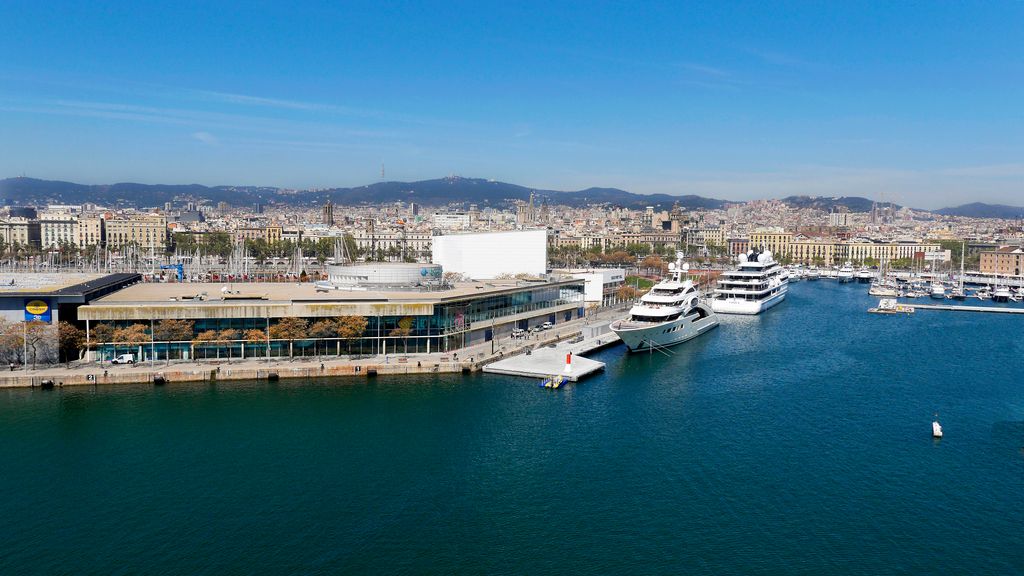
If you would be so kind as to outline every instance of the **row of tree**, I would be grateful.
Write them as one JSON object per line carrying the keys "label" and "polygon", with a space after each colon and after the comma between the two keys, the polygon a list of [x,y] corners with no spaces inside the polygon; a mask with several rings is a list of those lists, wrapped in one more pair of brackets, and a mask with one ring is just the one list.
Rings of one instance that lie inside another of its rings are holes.
{"label": "row of tree", "polygon": [[42,322],[14,322],[0,318],[0,361],[4,364],[16,364],[21,365],[30,363],[34,366],[40,363],[51,363],[57,360],[58,350],[53,325]]}
{"label": "row of tree", "polygon": [[[92,327],[88,339],[85,331],[71,323],[62,321],[55,326],[42,322],[16,322],[0,319],[0,363],[27,364],[37,365],[58,362],[68,363],[81,358],[88,347],[95,347],[101,344],[136,346],[159,342],[189,342],[197,347],[206,345],[226,347],[233,343],[262,344],[270,340],[355,339],[364,335],[368,326],[368,318],[361,316],[341,316],[310,321],[302,318],[283,318],[270,326],[269,331],[262,329],[237,330],[233,329],[194,331],[194,322],[190,320],[164,319],[153,324],[137,323],[116,327],[107,323],[99,323]],[[412,334],[415,323],[413,317],[402,317],[386,336],[406,340]]]}
{"label": "row of tree", "polygon": [[269,340],[290,340],[334,338],[356,338],[362,336],[368,324],[367,318],[362,316],[343,316],[312,321],[293,317],[283,318],[270,326],[269,333],[263,329],[250,329],[242,331],[234,329],[206,330],[195,334],[193,320],[164,319],[153,324],[136,323],[118,327],[105,323],[100,323],[91,328],[90,341],[94,343],[139,344],[154,342],[189,341],[196,343],[211,343],[236,341],[263,342]]}

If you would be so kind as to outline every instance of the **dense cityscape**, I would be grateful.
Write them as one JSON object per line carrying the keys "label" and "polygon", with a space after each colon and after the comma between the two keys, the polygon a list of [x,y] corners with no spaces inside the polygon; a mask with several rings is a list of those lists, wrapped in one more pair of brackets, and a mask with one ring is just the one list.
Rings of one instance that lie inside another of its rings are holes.
{"label": "dense cityscape", "polygon": [[0,575],[581,574],[1024,575],[1024,228],[1022,2],[871,3],[574,2],[165,2],[0,2],[0,264]]}

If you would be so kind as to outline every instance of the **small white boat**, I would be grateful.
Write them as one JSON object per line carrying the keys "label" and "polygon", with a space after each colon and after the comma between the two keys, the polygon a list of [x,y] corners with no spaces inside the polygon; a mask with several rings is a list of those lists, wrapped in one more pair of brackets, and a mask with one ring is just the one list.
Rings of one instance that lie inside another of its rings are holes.
{"label": "small white boat", "polygon": [[930,295],[932,299],[937,299],[941,300],[946,298],[946,290],[944,285],[940,282],[932,282],[930,290]]}
{"label": "small white boat", "polygon": [[942,428],[938,420],[934,420],[932,424],[932,434],[933,438],[942,438],[943,435]]}
{"label": "small white boat", "polygon": [[864,267],[856,271],[855,278],[858,283],[871,283],[877,275],[868,268]]}
{"label": "small white boat", "polygon": [[879,302],[878,306],[867,310],[871,313],[882,314],[911,314],[915,312],[914,308],[908,305],[900,304],[893,298],[882,298]]}
{"label": "small white boat", "polygon": [[875,280],[869,288],[869,295],[881,297],[896,297],[900,296],[900,291],[894,282],[887,280]]}
{"label": "small white boat", "polygon": [[996,286],[992,293],[992,300],[995,302],[1002,302],[1004,303],[1010,301],[1012,294],[1008,286]]}

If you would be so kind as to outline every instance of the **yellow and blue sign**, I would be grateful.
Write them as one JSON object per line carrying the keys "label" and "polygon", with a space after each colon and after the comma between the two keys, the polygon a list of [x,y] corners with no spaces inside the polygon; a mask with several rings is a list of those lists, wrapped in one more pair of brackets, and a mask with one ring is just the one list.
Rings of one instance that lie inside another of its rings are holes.
{"label": "yellow and blue sign", "polygon": [[52,321],[52,312],[48,302],[37,299],[25,301],[25,321],[30,322],[35,321],[49,323]]}

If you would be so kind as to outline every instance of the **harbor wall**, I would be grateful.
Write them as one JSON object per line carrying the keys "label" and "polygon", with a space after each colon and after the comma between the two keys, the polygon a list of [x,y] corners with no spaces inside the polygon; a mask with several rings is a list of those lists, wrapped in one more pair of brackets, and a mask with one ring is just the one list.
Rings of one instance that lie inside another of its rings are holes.
{"label": "harbor wall", "polygon": [[151,383],[161,377],[165,383],[186,382],[206,382],[244,380],[268,380],[273,373],[278,378],[310,378],[355,376],[370,377],[378,375],[443,373],[458,373],[465,369],[473,370],[473,364],[458,362],[417,362],[413,360],[407,362],[371,363],[336,365],[289,366],[285,363],[261,367],[235,366],[202,367],[194,368],[170,368],[128,371],[84,371],[70,370],[58,374],[18,373],[0,375],[0,388],[40,387],[49,380],[54,387]]}

